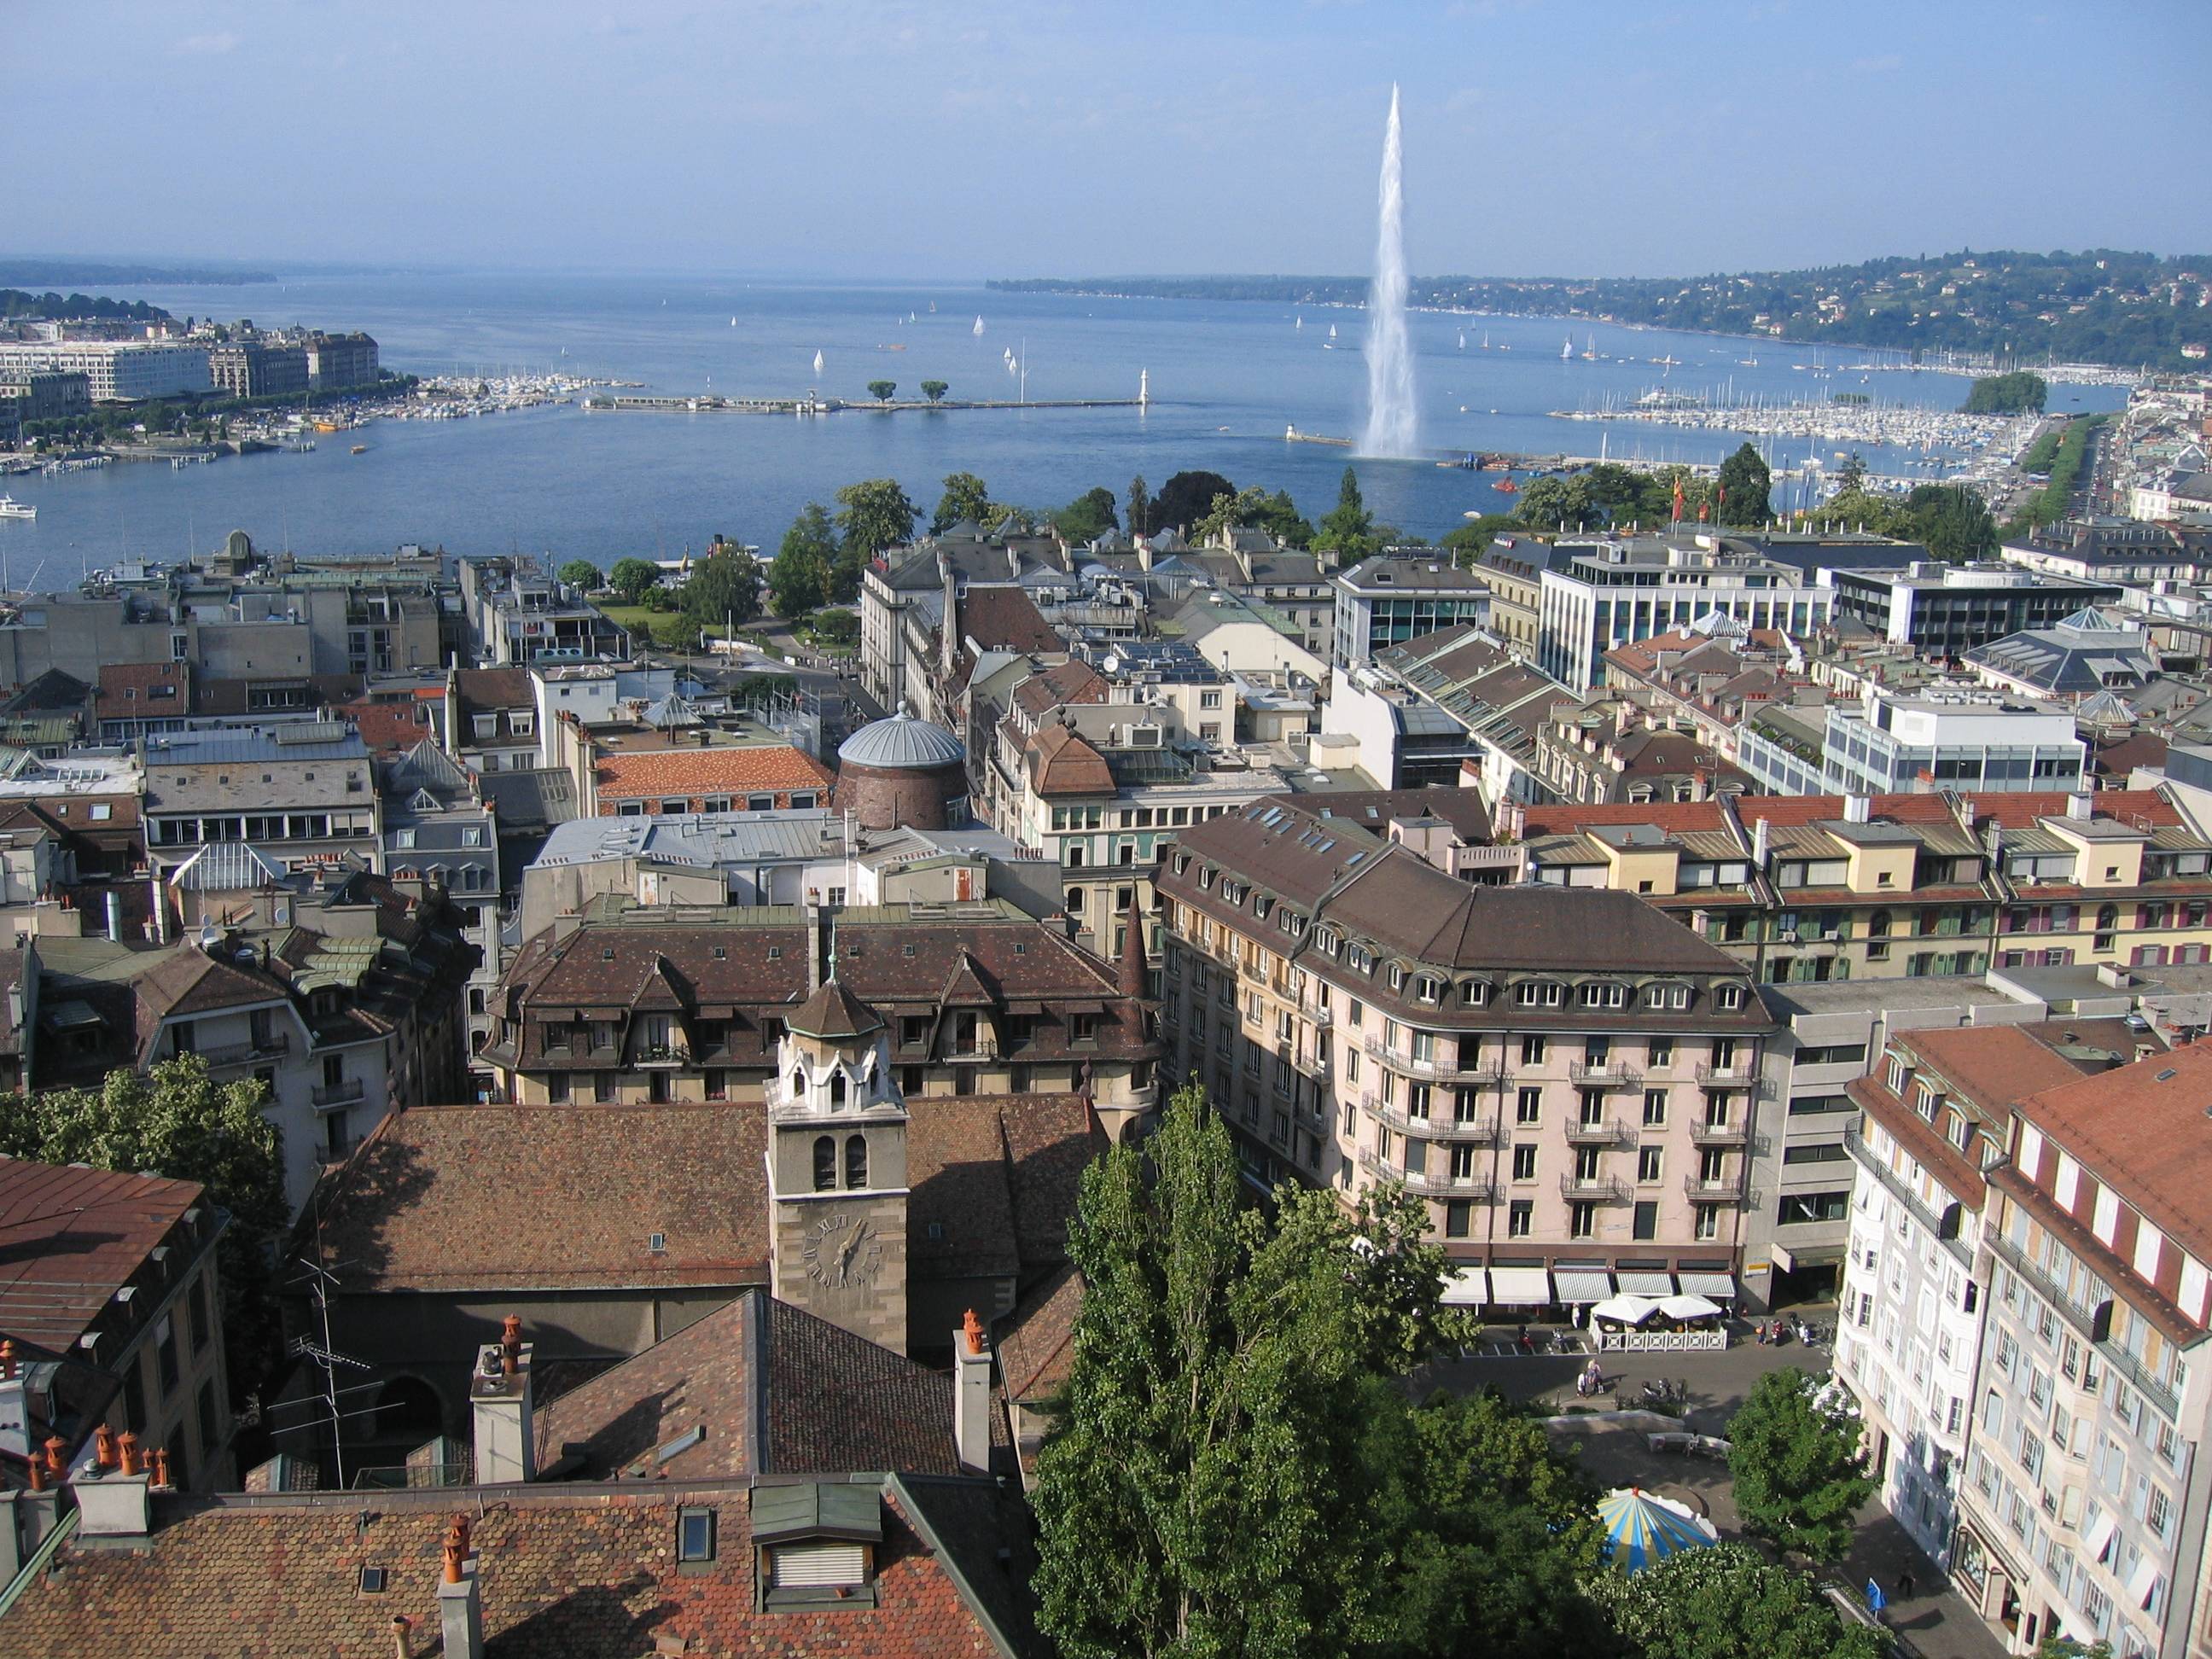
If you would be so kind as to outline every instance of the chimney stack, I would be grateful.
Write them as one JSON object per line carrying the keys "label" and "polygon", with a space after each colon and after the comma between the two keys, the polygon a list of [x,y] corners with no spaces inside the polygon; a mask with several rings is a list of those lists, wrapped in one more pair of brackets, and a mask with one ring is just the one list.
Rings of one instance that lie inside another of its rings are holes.
{"label": "chimney stack", "polygon": [[957,1459],[964,1472],[988,1474],[991,1443],[991,1354],[985,1344],[985,1332],[973,1308],[967,1310],[961,1326],[952,1334],[955,1360],[954,1430]]}
{"label": "chimney stack", "polygon": [[[139,1467],[135,1434],[118,1438],[109,1425],[102,1424],[96,1431],[94,1459],[73,1473],[70,1483],[78,1509],[79,1533],[85,1537],[144,1538],[150,1530],[150,1475]],[[61,1443],[49,1441],[50,1449]]]}
{"label": "chimney stack", "polygon": [[469,1524],[465,1516],[457,1515],[444,1542],[442,1577],[437,1591],[444,1659],[483,1659],[484,1652],[481,1599],[476,1559],[469,1551]]}
{"label": "chimney stack", "polygon": [[1863,824],[1870,822],[1871,797],[1866,794],[1848,793],[1844,798],[1844,823]]}
{"label": "chimney stack", "polygon": [[1754,871],[1761,874],[1765,874],[1769,865],[1771,847],[1771,830],[1770,821],[1763,817],[1754,820],[1753,830],[1753,862]]}
{"label": "chimney stack", "polygon": [[391,1620],[395,1659],[413,1659],[411,1632],[411,1621],[405,1614],[397,1614]]}
{"label": "chimney stack", "polygon": [[527,1482],[536,1476],[532,1365],[532,1345],[522,1341],[520,1316],[509,1316],[504,1321],[501,1342],[481,1346],[470,1387],[477,1481],[488,1485]]}

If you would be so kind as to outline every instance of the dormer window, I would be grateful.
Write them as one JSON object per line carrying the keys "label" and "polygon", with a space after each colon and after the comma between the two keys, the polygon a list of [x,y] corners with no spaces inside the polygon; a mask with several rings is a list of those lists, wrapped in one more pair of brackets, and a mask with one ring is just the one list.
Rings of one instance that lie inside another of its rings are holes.
{"label": "dormer window", "polygon": [[873,1606],[876,1597],[872,1568],[883,1538],[882,1498],[875,1486],[825,1481],[755,1487],[750,1495],[752,1539],[759,1555],[757,1606],[763,1612]]}
{"label": "dormer window", "polygon": [[1489,999],[1491,988],[1486,981],[1471,980],[1462,983],[1460,993],[1463,1006],[1478,1008],[1486,1006]]}
{"label": "dormer window", "polygon": [[1717,1005],[1721,1011],[1730,1012],[1741,1011],[1745,993],[1742,985],[1731,983],[1720,986],[1716,992]]}

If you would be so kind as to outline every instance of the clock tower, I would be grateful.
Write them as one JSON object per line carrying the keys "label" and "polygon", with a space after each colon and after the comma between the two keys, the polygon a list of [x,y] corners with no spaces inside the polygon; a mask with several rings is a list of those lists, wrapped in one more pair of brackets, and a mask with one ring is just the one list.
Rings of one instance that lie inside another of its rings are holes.
{"label": "clock tower", "polygon": [[836,980],[833,975],[787,1018],[775,1075],[767,1086],[773,1292],[776,1297],[903,1354],[908,1349],[908,1113],[894,1078],[884,1021]]}

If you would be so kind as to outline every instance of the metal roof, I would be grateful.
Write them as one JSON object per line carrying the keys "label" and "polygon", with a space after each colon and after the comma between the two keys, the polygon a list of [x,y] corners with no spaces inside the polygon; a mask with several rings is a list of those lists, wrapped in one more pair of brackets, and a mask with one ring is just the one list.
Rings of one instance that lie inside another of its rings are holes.
{"label": "metal roof", "polygon": [[841,763],[898,769],[932,769],[965,763],[966,747],[954,733],[929,721],[916,719],[903,710],[861,727],[841,745],[837,755]]}

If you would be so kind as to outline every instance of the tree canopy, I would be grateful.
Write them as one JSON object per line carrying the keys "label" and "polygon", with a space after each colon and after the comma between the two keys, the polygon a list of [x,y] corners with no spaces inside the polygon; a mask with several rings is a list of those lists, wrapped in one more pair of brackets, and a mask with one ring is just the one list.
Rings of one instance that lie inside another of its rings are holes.
{"label": "tree canopy", "polygon": [[276,1322],[268,1259],[289,1224],[280,1132],[263,1115],[267,1089],[255,1079],[217,1085],[199,1057],[186,1054],[156,1065],[149,1076],[124,1068],[110,1072],[97,1090],[76,1088],[0,1095],[0,1153],[56,1164],[82,1163],[105,1170],[149,1171],[204,1184],[210,1201],[230,1213],[231,1225],[219,1248],[230,1382],[234,1397],[260,1385],[273,1357]]}
{"label": "tree canopy", "polygon": [[836,498],[842,507],[836,520],[842,534],[842,555],[832,566],[829,596],[833,602],[846,603],[857,597],[866,562],[888,548],[910,540],[918,514],[915,507],[895,478],[865,480],[839,489]]}
{"label": "tree canopy", "polygon": [[1862,1425],[1848,1395],[1826,1378],[1787,1367],[1763,1376],[1729,1424],[1729,1467],[1735,1480],[1735,1498],[1744,1531],[1823,1562],[1840,1559],[1851,1543],[1855,1515],[1874,1492],[1876,1484],[1866,1473],[1860,1445]]}
{"label": "tree canopy", "polygon": [[980,476],[963,471],[947,475],[943,482],[944,489],[931,523],[931,534],[941,535],[954,524],[964,520],[981,526],[990,504],[988,485]]}
{"label": "tree canopy", "polygon": [[1923,543],[1934,557],[1954,562],[1966,562],[1995,556],[2000,544],[1996,526],[1986,504],[1978,492],[1956,485],[1929,484],[1916,487],[1906,498],[1905,507],[1914,538]]}
{"label": "tree canopy", "polygon": [[1716,518],[1721,525],[1735,527],[1758,527],[1766,525],[1772,515],[1770,503],[1771,471],[1755,447],[1747,441],[1720,465],[1717,480]]}
{"label": "tree canopy", "polygon": [[1304,549],[1314,540],[1314,526],[1299,514],[1286,491],[1269,493],[1255,485],[1232,495],[1217,496],[1207,514],[1188,530],[1189,539],[1195,543],[1209,540],[1226,526],[1260,528],[1282,545]]}
{"label": "tree canopy", "polygon": [[930,403],[934,404],[940,401],[949,389],[948,383],[941,380],[924,380],[920,384],[920,388],[925,397]]}
{"label": "tree canopy", "polygon": [[878,399],[879,403],[887,404],[897,390],[896,383],[889,380],[875,380],[867,383],[867,389],[871,395]]}
{"label": "tree canopy", "polygon": [[725,544],[724,550],[711,554],[696,565],[682,594],[681,610],[686,620],[700,629],[716,629],[750,622],[760,615],[762,574],[758,561],[748,551]]}
{"label": "tree canopy", "polygon": [[1807,1576],[1786,1565],[1769,1563],[1745,1544],[1725,1542],[1681,1552],[1633,1574],[1605,1572],[1590,1580],[1590,1592],[1607,1607],[1615,1626],[1646,1659],[1883,1659],[1889,1644],[1881,1632],[1844,1621]]}
{"label": "tree canopy", "polygon": [[1145,478],[1140,474],[1133,477],[1126,494],[1127,526],[1133,536],[1148,533],[1153,527],[1152,499]]}
{"label": "tree canopy", "polygon": [[1185,470],[1170,477],[1147,507],[1146,522],[1151,528],[1181,527],[1187,532],[1206,514],[1216,498],[1224,495],[1234,498],[1237,492],[1233,483],[1216,472]]}
{"label": "tree canopy", "polygon": [[1115,499],[1112,491],[1102,486],[1091,489],[1052,515],[1053,526],[1072,544],[1086,544],[1118,526]]}
{"label": "tree canopy", "polygon": [[2049,385],[2040,375],[2025,370],[1976,379],[1961,412],[2010,415],[2041,412],[2046,405]]}
{"label": "tree canopy", "polygon": [[1445,1266],[1440,1249],[1422,1241],[1423,1211],[1398,1194],[1350,1217],[1330,1192],[1279,1188],[1272,1213],[1243,1205],[1240,1174],[1226,1127],[1194,1087],[1176,1094],[1148,1142],[1114,1147],[1085,1172],[1068,1249],[1086,1281],[1064,1413],[1039,1455],[1036,1508],[1042,1532],[1036,1584],[1044,1626],[1072,1659],[1300,1655],[1346,1651],[1382,1628],[1375,1565],[1389,1544],[1376,1498],[1382,1482],[1364,1452],[1376,1410],[1398,1397],[1377,1384],[1410,1364],[1433,1328]]}
{"label": "tree canopy", "polygon": [[769,572],[769,604],[777,616],[788,619],[806,614],[824,603],[830,592],[832,568],[840,555],[830,515],[818,502],[808,502],[787,531]]}
{"label": "tree canopy", "polygon": [[1310,539],[1316,551],[1334,556],[1338,562],[1349,566],[1381,551],[1385,542],[1377,531],[1372,514],[1365,508],[1355,468],[1347,465],[1341,475],[1337,504],[1322,520]]}
{"label": "tree canopy", "polygon": [[563,562],[556,572],[558,580],[570,586],[586,592],[597,588],[602,581],[602,574],[598,567],[588,560],[575,558]]}
{"label": "tree canopy", "polygon": [[608,574],[608,583],[626,603],[635,605],[642,603],[648,593],[659,584],[661,572],[654,563],[635,557],[626,557],[617,562]]}

